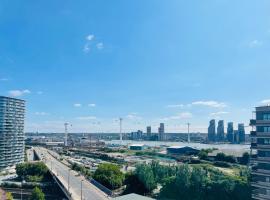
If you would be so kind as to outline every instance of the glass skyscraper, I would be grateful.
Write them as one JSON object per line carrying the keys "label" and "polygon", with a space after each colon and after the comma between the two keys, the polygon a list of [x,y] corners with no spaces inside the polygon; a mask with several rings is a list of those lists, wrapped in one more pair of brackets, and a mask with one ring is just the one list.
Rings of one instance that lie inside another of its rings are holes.
{"label": "glass skyscraper", "polygon": [[19,163],[24,161],[24,127],[25,105],[25,101],[18,99],[0,96],[0,169],[11,167]]}
{"label": "glass skyscraper", "polygon": [[224,140],[224,134],[225,136],[224,129],[224,120],[220,120],[218,121],[217,134],[217,141],[219,142],[223,142]]}
{"label": "glass skyscraper", "polygon": [[208,133],[208,141],[211,142],[215,142],[216,140],[216,127],[215,120],[213,119],[209,122]]}

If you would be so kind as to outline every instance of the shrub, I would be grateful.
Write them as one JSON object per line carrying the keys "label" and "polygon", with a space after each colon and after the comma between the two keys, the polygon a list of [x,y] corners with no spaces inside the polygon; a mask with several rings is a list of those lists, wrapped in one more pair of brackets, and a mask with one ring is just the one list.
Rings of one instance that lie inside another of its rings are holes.
{"label": "shrub", "polygon": [[95,172],[93,176],[94,179],[110,189],[116,189],[122,186],[124,179],[124,175],[120,170],[120,169],[117,165],[106,163],[99,165],[98,169]]}
{"label": "shrub", "polygon": [[228,163],[223,161],[218,161],[214,162],[214,165],[218,167],[221,167],[228,168],[232,166]]}

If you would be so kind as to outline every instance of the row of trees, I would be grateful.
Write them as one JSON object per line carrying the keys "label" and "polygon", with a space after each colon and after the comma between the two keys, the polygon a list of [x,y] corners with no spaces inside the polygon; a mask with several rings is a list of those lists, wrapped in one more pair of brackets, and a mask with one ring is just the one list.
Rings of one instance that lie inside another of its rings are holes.
{"label": "row of trees", "polygon": [[49,174],[48,170],[46,166],[43,162],[39,162],[31,163],[26,162],[26,163],[17,164],[16,167],[16,172],[20,180],[23,180],[31,182],[39,182],[47,179],[49,175]]}
{"label": "row of trees", "polygon": [[[227,155],[221,152],[222,153],[217,153],[217,154],[215,158],[216,162],[217,161],[232,163],[236,163],[237,161],[236,157],[232,155]],[[198,155],[200,159],[204,160],[208,160],[208,153],[210,153],[214,150],[210,149],[202,149],[199,153]],[[249,162],[250,157],[249,153],[245,152],[245,154],[244,152],[241,159],[240,157],[239,163],[243,165],[247,165]]]}
{"label": "row of trees", "polygon": [[79,172],[84,175],[84,176],[88,178],[92,176],[91,171],[88,169],[87,169],[82,165],[76,163],[72,163],[71,168],[73,170]]}
{"label": "row of trees", "polygon": [[[37,187],[35,187],[32,192],[30,197],[29,200],[45,200],[45,195],[41,189]],[[9,192],[7,192],[6,195],[6,200],[12,200],[14,199],[11,193]]]}

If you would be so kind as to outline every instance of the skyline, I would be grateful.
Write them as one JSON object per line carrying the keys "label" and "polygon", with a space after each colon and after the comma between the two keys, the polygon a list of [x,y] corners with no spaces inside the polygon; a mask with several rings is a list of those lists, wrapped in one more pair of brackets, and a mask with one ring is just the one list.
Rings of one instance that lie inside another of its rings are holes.
{"label": "skyline", "polygon": [[119,132],[118,118],[123,117],[123,131],[145,130],[150,124],[154,133],[161,122],[165,123],[165,132],[187,132],[187,122],[191,123],[191,132],[207,132],[210,119],[223,119],[227,128],[227,122],[233,121],[236,129],[238,123],[248,124],[255,106],[270,104],[270,95],[263,91],[267,91],[270,59],[268,55],[270,47],[270,14],[268,10],[270,2],[263,1],[259,4],[249,1],[230,2],[223,0],[212,2],[190,2],[174,0],[169,2],[152,0],[146,1],[128,1],[120,0],[112,2],[100,1],[50,1],[42,2],[30,1],[22,3],[18,0],[12,5],[7,1],[0,2],[0,32],[0,95],[26,99],[26,132],[64,132],[64,122],[71,122],[70,132]]}

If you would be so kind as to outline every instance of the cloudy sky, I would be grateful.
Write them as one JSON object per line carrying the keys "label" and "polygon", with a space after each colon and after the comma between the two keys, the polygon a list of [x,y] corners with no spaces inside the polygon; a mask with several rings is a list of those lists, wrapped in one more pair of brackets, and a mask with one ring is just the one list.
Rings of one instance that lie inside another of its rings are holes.
{"label": "cloudy sky", "polygon": [[201,1],[171,0],[116,0],[112,1],[100,0],[49,0],[45,1],[37,0],[15,1],[3,0],[0,4],[0,95],[21,98],[27,100],[26,131],[64,132],[64,122],[71,123],[70,131],[93,132],[99,131],[118,132],[118,118],[122,117],[125,131],[140,129],[145,130],[145,125],[152,125],[155,132],[160,122],[165,122],[167,131],[180,132],[186,131],[186,123],[191,122],[191,130],[205,132],[210,119],[223,119],[237,123],[242,122],[247,125],[255,106],[270,103],[269,83],[270,69],[270,1],[266,0],[257,1],[245,0],[234,1],[230,0]]}

